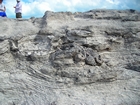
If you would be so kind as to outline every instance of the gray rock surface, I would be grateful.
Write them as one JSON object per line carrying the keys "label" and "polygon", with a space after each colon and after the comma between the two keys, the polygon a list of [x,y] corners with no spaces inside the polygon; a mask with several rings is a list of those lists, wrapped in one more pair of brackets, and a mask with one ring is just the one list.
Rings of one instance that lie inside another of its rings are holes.
{"label": "gray rock surface", "polygon": [[140,12],[133,10],[91,10],[83,13],[78,12],[74,13],[68,12],[56,12],[47,11],[42,18],[16,19],[0,18],[1,27],[0,28],[0,105],[140,105]]}

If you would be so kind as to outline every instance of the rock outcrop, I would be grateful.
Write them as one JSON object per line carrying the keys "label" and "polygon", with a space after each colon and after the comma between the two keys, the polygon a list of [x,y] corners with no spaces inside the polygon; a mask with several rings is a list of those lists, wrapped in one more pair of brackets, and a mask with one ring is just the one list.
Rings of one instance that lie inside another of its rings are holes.
{"label": "rock outcrop", "polygon": [[56,12],[47,11],[42,18],[16,19],[0,18],[1,27],[0,28],[0,105],[139,105],[140,103],[140,32],[140,12],[133,10],[91,10],[83,13],[78,12],[74,13],[68,12]]}

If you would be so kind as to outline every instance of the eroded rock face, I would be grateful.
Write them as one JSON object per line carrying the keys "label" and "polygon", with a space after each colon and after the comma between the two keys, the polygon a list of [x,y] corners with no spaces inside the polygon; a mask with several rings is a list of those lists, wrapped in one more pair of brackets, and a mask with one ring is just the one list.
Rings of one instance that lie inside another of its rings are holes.
{"label": "eroded rock face", "polygon": [[77,64],[84,65],[82,66],[87,65],[95,66],[97,65],[101,65],[103,62],[100,55],[99,55],[97,51],[90,48],[87,48],[79,45],[75,43],[66,43],[68,44],[64,44],[60,47],[61,48],[57,50],[51,55],[50,59],[52,62],[52,66],[56,67],[65,68],[63,67],[74,66],[76,64],[78,66]]}
{"label": "eroded rock face", "polygon": [[138,105],[140,102],[140,91],[139,93],[140,85],[140,46],[140,12],[133,10],[126,10],[122,11],[112,10],[92,10],[82,13],[58,12],[56,13],[47,11],[42,18],[20,19],[20,20],[1,18],[0,22],[3,27],[0,27],[0,104],[3,105],[103,105],[125,105],[123,104],[132,105]]}

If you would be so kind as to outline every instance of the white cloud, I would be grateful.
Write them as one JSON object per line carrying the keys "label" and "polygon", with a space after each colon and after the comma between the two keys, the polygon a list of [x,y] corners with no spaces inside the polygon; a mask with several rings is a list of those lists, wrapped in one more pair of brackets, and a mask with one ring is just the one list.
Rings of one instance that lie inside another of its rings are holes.
{"label": "white cloud", "polygon": [[112,4],[114,4],[113,0],[105,0],[108,2]]}
{"label": "white cloud", "polygon": [[75,6],[82,3],[82,1],[80,0],[72,0],[73,7],[74,6]]}
{"label": "white cloud", "polygon": [[23,15],[27,16],[31,15],[29,16],[33,15],[32,16],[36,14],[41,14],[48,10],[51,10],[51,8],[50,8],[48,3],[46,2],[41,2],[41,3],[37,1],[35,1],[31,3],[23,3],[25,2],[22,3],[23,7]]}
{"label": "white cloud", "polygon": [[119,0],[105,0],[108,2],[112,4],[118,5],[120,2]]}

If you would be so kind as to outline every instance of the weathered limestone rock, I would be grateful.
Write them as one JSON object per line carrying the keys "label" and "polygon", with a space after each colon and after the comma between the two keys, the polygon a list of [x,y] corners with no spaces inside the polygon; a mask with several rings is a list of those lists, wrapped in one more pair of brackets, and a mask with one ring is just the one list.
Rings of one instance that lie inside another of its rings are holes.
{"label": "weathered limestone rock", "polygon": [[9,41],[7,40],[3,40],[5,41],[0,42],[0,46],[1,44],[0,49],[0,55],[5,53],[9,51]]}
{"label": "weathered limestone rock", "polygon": [[0,23],[2,27],[0,27],[0,105],[139,105],[140,103],[140,54],[140,12],[133,10],[91,10],[83,13],[60,12],[54,13],[56,12],[47,11],[42,18],[20,19],[21,20],[15,19],[1,18]]}

